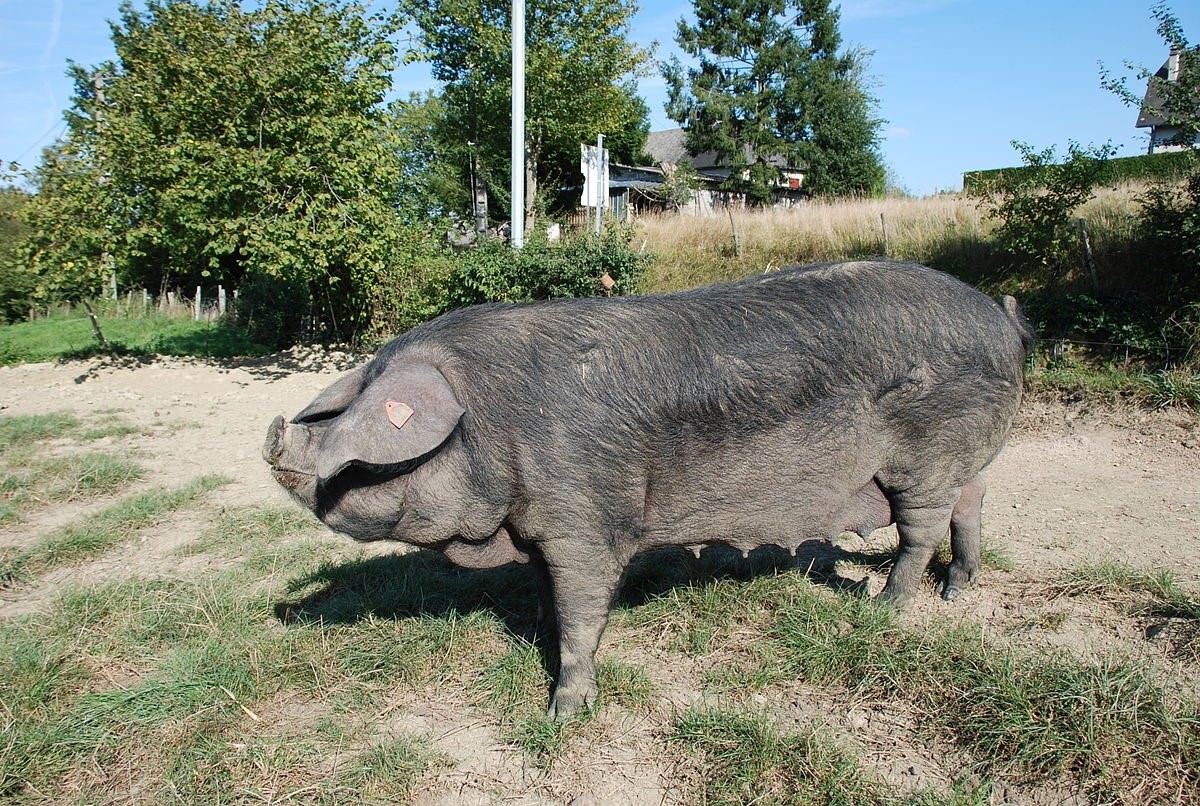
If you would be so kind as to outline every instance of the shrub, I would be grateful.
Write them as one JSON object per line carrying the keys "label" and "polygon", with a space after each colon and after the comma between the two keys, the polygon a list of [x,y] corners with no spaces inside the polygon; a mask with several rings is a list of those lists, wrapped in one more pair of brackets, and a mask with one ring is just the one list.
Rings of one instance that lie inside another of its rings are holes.
{"label": "shrub", "polygon": [[244,276],[239,292],[238,304],[235,310],[235,320],[253,339],[276,349],[288,347],[305,339],[311,330],[312,300],[307,284],[299,278],[278,276],[251,271]]}
{"label": "shrub", "polygon": [[1070,213],[1089,200],[1113,148],[1109,145],[1085,148],[1069,142],[1067,159],[1059,163],[1053,147],[1038,151],[1028,144],[1014,141],[1013,145],[1020,153],[1029,171],[1022,173],[1002,176],[989,188],[983,202],[990,216],[999,222],[996,238],[999,249],[1005,255],[1009,270],[1018,274],[1033,275],[1053,289],[1070,267],[1077,265],[1080,252],[1079,239]]}

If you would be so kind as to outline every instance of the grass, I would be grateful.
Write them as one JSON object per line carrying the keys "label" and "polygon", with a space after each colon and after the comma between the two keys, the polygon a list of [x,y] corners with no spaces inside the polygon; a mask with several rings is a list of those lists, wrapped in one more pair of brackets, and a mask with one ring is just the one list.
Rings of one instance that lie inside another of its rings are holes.
{"label": "grass", "polygon": [[[129,774],[143,781],[146,797],[209,802],[264,798],[281,786],[305,791],[304,801],[344,802],[347,797],[379,803],[403,801],[419,779],[443,763],[414,737],[375,734],[362,726],[399,690],[448,684],[468,664],[485,661],[498,624],[483,613],[397,620],[365,619],[346,624],[278,623],[274,603],[288,589],[287,578],[303,578],[328,555],[326,542],[313,540],[307,524],[289,532],[271,512],[228,513],[228,522],[272,524],[278,543],[258,547],[274,557],[266,578],[256,557],[201,578],[166,580],[127,579],[88,587],[70,587],[40,613],[0,625],[0,694],[7,716],[0,724],[0,793],[55,792],[88,801],[123,784]],[[337,713],[338,730],[316,731],[309,718],[289,715],[290,703],[321,705],[314,713]],[[72,772],[95,764],[102,773],[78,778]]]}
{"label": "grass", "polygon": [[217,475],[204,475],[177,489],[154,489],[127,498],[82,519],[46,534],[28,546],[11,553],[0,561],[0,583],[10,582],[98,555],[151,526],[210,491],[229,483],[231,479]]}
{"label": "grass", "polygon": [[[105,337],[117,352],[137,354],[156,354],[178,356],[198,356],[219,358],[267,354],[270,349],[253,341],[241,331],[219,322],[199,322],[183,317],[150,314],[137,317],[99,317],[99,324]],[[40,362],[89,357],[103,352],[95,337],[89,318],[82,312],[0,326],[0,365],[27,362]]]}
{"label": "grass", "polygon": [[844,690],[857,701],[901,700],[919,712],[918,727],[930,741],[950,740],[974,760],[974,772],[984,780],[1003,775],[1017,780],[1051,782],[1065,778],[1091,793],[1130,793],[1139,782],[1154,781],[1140,790],[1144,797],[1174,797],[1178,791],[1200,799],[1200,719],[1196,703],[1163,688],[1143,663],[1110,658],[1094,664],[1063,653],[1026,653],[987,640],[975,628],[937,627],[918,632],[901,627],[890,613],[870,602],[823,592],[795,573],[756,578],[747,583],[719,579],[700,585],[677,589],[646,605],[631,621],[646,635],[681,633],[680,649],[711,657],[706,665],[729,670],[709,677],[726,694],[768,689],[778,682],[796,679],[825,689]]}
{"label": "grass", "polygon": [[223,510],[216,516],[213,526],[195,539],[180,547],[177,552],[182,557],[222,551],[259,552],[273,548],[282,541],[319,530],[321,525],[313,517],[294,506],[284,507],[258,507],[246,509]]}
{"label": "grass", "polygon": [[[600,706],[563,725],[543,718],[550,683],[534,628],[534,574],[525,568],[464,572],[425,552],[367,557],[320,536],[309,518],[287,509],[259,507],[221,511],[188,552],[227,559],[213,572],[170,579],[125,579],[68,588],[37,614],[0,623],[0,794],[87,802],[138,780],[144,799],[207,802],[270,800],[402,802],[421,792],[449,761],[428,750],[429,737],[392,729],[392,713],[429,700],[497,726],[498,737],[541,768],[573,763],[574,749],[614,740],[602,709],[621,708],[654,725],[662,739],[638,752],[677,754],[695,800],[710,803],[986,803],[989,792],[966,784],[996,779],[1080,789],[1088,797],[1125,797],[1140,783],[1147,802],[1200,799],[1200,741],[1195,703],[1161,688],[1141,666],[1011,649],[967,626],[910,630],[871,602],[831,594],[797,573],[780,573],[769,552],[734,562],[713,551],[700,561],[660,556],[635,567],[612,625],[615,642],[702,657],[710,685],[703,704],[676,714],[658,706],[648,670],[606,648],[599,659]],[[916,739],[938,747],[954,745],[964,784],[946,794],[895,791],[856,759],[856,746],[819,727],[784,730],[747,695],[764,692],[768,703],[796,679],[845,701],[914,710]],[[1082,573],[1077,596],[1135,588],[1139,596],[1174,597],[1178,587],[1169,577]]]}
{"label": "grass", "polygon": [[703,802],[717,806],[753,803],[783,806],[895,804],[900,803],[987,804],[986,793],[956,793],[947,798],[930,794],[903,796],[867,773],[852,753],[815,728],[795,735],[781,733],[767,714],[716,708],[691,708],[676,717],[671,738],[689,753],[697,767],[696,775]]}
{"label": "grass", "polygon": [[[0,473],[0,512],[19,513],[21,505],[31,502],[40,504],[76,500],[116,494],[143,477],[145,471],[138,465],[108,453],[90,452],[33,461]],[[0,522],[6,519],[0,514]]]}
{"label": "grass", "polygon": [[72,431],[78,427],[79,423],[78,419],[72,415],[61,412],[33,415],[19,415],[0,417],[0,456],[12,450],[61,436]]}
{"label": "grass", "polygon": [[1081,566],[1066,573],[1050,588],[1053,594],[1073,597],[1090,596],[1114,601],[1123,607],[1130,615],[1143,618],[1151,622],[1147,635],[1157,635],[1168,627],[1176,627],[1167,636],[1170,655],[1192,662],[1200,659],[1200,598],[1181,587],[1170,570],[1143,571],[1113,561]]}
{"label": "grass", "polygon": [[1191,370],[1182,368],[1152,371],[1115,364],[1098,364],[1076,360],[1055,362],[1036,368],[1026,375],[1029,392],[1048,394],[1063,399],[1077,399],[1092,400],[1108,403],[1127,403],[1152,408],[1163,408],[1171,406],[1200,410],[1200,375]]}

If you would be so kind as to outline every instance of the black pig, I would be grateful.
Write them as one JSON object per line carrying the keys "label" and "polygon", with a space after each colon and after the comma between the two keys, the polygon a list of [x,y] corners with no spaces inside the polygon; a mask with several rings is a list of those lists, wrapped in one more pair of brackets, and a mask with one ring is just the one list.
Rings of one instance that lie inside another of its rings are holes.
{"label": "black pig", "polygon": [[560,672],[549,710],[560,719],[591,703],[596,695],[594,655],[624,571],[635,554],[652,548],[723,543],[745,551],[770,543],[785,547],[851,530],[865,535],[894,521],[900,536],[899,555],[879,599],[900,606],[912,597],[935,550],[949,529],[953,556],[942,590],[953,599],[979,571],[982,471],[1000,451],[1022,396],[1023,361],[1032,338],[1010,296],[1000,305],[954,278],[917,264],[871,261],[801,267],[685,292],[651,296],[484,305],[454,311],[409,332],[382,348],[374,359],[333,383],[289,423],[275,418],[263,451],[276,479],[328,526],[360,540],[391,539],[442,551],[455,563],[480,568],[533,560],[546,572],[559,626]]}

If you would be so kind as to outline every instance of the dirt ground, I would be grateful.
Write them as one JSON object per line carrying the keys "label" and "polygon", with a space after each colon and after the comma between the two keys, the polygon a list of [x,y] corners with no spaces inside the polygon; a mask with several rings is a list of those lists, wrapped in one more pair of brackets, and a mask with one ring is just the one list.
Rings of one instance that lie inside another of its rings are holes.
{"label": "dirt ground", "polygon": [[[1186,412],[1098,409],[1027,400],[1007,447],[989,470],[984,539],[1011,557],[1013,571],[991,571],[957,603],[943,603],[930,589],[904,618],[914,624],[933,619],[970,619],[1021,644],[1066,646],[1086,656],[1117,648],[1170,664],[1138,622],[1074,599],[1046,595],[1047,582],[1068,569],[1109,559],[1147,570],[1170,569],[1186,589],[1200,588],[1200,418]],[[203,473],[220,472],[237,480],[219,493],[222,505],[289,504],[260,459],[260,446],[274,414],[292,415],[355,360],[345,354],[298,351],[287,356],[223,364],[181,359],[26,365],[0,368],[0,415],[66,411],[85,418],[112,411],[145,429],[136,442],[140,462],[151,470],[143,485],[178,485]],[[639,737],[651,728],[633,718],[617,732],[624,738],[555,773],[557,781],[525,768],[518,755],[503,751],[495,734],[484,724],[440,702],[413,702],[387,715],[399,725],[429,732],[458,766],[423,802],[481,801],[497,780],[517,802],[675,802],[669,760],[638,757]],[[877,773],[911,789],[953,781],[950,762],[929,751],[907,750],[905,714],[873,714],[840,705],[831,712],[812,693],[799,691],[776,706],[800,723],[820,712],[835,730],[857,737]],[[173,550],[193,532],[177,520],[169,529],[151,530],[141,545],[111,553],[82,566],[54,571],[31,583],[0,592],[0,620],[36,609],[62,581],[124,573],[180,572]],[[13,546],[112,501],[54,507],[0,533],[0,546]],[[700,669],[655,670],[656,696],[682,707],[698,695],[688,688]],[[884,530],[867,541],[842,543],[847,549],[887,548],[895,534]],[[863,569],[873,593],[882,585],[882,575]],[[1183,680],[1197,681],[1195,669],[1179,668]],[[203,509],[185,517],[205,519]]]}

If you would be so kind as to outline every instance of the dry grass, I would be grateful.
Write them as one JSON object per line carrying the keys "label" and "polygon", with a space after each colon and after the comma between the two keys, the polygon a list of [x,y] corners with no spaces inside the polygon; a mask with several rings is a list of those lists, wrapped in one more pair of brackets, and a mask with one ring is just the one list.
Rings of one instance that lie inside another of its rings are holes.
{"label": "dry grass", "polygon": [[[673,215],[648,216],[638,221],[638,235],[657,259],[642,285],[646,292],[674,290],[747,276],[792,264],[883,256],[926,263],[976,283],[985,280],[996,264],[992,245],[995,228],[978,199],[960,194],[946,194],[933,197],[816,201],[791,209],[740,210],[707,218]],[[1105,257],[1124,247],[1132,232],[1137,197],[1145,189],[1138,184],[1100,190],[1078,212],[1087,221],[1094,248],[1104,268],[1108,267]]]}

